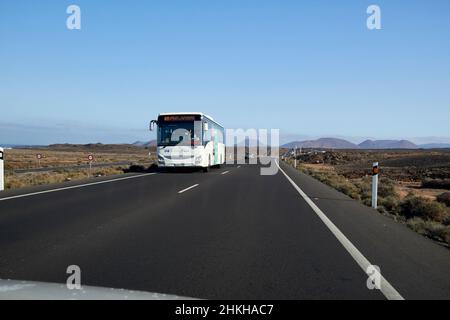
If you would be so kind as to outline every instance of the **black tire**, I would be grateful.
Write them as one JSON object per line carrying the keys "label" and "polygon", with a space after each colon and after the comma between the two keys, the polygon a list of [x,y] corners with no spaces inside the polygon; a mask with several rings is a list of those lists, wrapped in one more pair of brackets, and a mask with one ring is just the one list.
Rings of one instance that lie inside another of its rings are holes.
{"label": "black tire", "polygon": [[216,166],[219,170],[221,168],[222,160],[222,154],[220,157],[219,164],[216,165]]}
{"label": "black tire", "polygon": [[211,164],[211,157],[209,154],[208,161],[208,166],[203,168],[203,172],[208,172],[210,168]]}

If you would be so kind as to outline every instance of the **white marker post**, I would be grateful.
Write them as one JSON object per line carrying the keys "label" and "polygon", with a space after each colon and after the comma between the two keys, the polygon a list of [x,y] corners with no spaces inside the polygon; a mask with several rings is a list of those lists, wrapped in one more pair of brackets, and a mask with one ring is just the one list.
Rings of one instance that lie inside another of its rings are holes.
{"label": "white marker post", "polygon": [[0,148],[0,191],[3,191],[4,189],[4,149],[2,148]]}
{"label": "white marker post", "polygon": [[297,158],[296,160],[297,152],[297,146],[295,146],[294,151],[294,167],[297,168]]}
{"label": "white marker post", "polygon": [[91,175],[92,167],[92,162],[94,159],[93,155],[88,155],[89,167],[89,172],[88,177],[92,176]]}
{"label": "white marker post", "polygon": [[379,171],[378,162],[374,162],[376,163],[373,163],[372,180],[372,208],[377,209],[377,205],[378,189],[378,175]]}
{"label": "white marker post", "polygon": [[36,154],[36,157],[38,161],[38,168],[42,167],[41,166],[40,161],[41,163],[42,155],[40,154]]}

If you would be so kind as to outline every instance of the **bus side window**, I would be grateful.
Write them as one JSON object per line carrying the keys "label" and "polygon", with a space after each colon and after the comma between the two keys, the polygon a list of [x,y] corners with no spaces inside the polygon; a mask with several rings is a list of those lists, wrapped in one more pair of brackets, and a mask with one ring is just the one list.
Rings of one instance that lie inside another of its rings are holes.
{"label": "bus side window", "polygon": [[208,123],[208,130],[205,131],[204,129],[203,134],[203,138],[204,144],[207,144],[211,139],[211,125],[212,124]]}
{"label": "bus side window", "polygon": [[217,134],[219,144],[220,143],[224,143],[224,131],[223,129],[218,127]]}

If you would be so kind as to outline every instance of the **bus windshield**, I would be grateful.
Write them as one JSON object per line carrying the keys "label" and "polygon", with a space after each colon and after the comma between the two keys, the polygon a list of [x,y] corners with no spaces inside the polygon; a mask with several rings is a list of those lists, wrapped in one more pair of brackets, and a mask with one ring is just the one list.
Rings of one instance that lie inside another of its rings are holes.
{"label": "bus windshield", "polygon": [[158,146],[170,146],[183,145],[188,146],[201,145],[201,138],[202,134],[201,129],[201,121],[199,126],[194,125],[194,121],[172,121],[168,122],[160,121],[158,124],[158,133],[157,142]]}

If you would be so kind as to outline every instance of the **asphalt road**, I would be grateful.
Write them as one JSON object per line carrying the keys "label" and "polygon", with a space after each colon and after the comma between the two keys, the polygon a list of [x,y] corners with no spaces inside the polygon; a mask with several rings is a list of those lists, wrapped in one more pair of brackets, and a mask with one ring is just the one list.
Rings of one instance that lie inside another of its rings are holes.
{"label": "asphalt road", "polygon": [[379,267],[386,282],[404,299],[450,299],[450,250],[413,232],[406,227],[354,201],[309,177],[281,163],[283,171],[273,176],[261,176],[258,165],[226,166],[206,173],[196,172],[129,174],[112,181],[108,178],[0,193],[0,278],[65,283],[67,265],[80,265],[83,285],[132,289],[210,299],[387,299],[385,291],[367,289],[367,275],[361,265],[361,256]]}

